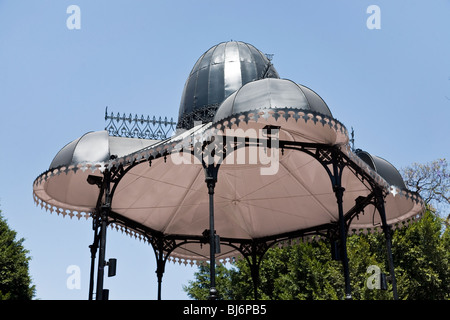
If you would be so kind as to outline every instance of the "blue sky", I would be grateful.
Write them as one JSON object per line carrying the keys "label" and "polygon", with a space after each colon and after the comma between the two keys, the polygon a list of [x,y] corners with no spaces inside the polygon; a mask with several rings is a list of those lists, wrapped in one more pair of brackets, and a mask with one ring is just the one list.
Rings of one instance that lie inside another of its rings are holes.
{"label": "blue sky", "polygon": [[[441,158],[450,158],[450,0],[421,1],[403,0],[390,1],[334,0],[308,1],[194,0],[122,1],[44,0],[34,1],[0,0],[0,207],[11,228],[17,231],[31,255],[30,271],[40,299],[86,299],[88,294],[90,254],[88,249],[93,237],[91,222],[59,217],[35,206],[32,197],[32,183],[39,174],[46,170],[56,153],[67,143],[90,131],[102,130],[105,126],[104,113],[106,105],[110,111],[159,116],[177,117],[184,82],[197,59],[212,46],[232,39],[250,43],[265,53],[274,53],[273,63],[280,76],[310,87],[322,96],[337,119],[356,132],[356,146],[388,160],[398,168],[417,162],[426,162]],[[117,277],[104,279],[112,299],[156,299],[155,257],[150,246],[115,231],[108,231],[107,256],[118,258]],[[193,279],[194,267],[168,263],[163,281],[162,299],[186,299],[182,285]],[[81,10],[81,30],[69,30],[66,25],[68,5],[77,4]],[[72,265],[80,266],[81,289],[68,289],[66,268]],[[371,4],[380,7],[381,29],[368,29],[366,23],[370,15],[366,11]]]}

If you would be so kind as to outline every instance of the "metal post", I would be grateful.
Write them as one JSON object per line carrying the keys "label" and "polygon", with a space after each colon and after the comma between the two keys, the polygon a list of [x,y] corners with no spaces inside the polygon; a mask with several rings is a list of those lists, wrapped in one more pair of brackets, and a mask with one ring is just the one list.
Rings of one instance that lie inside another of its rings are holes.
{"label": "metal post", "polygon": [[347,252],[346,239],[347,235],[345,222],[343,212],[343,204],[342,206],[344,188],[340,186],[335,186],[335,192],[337,200],[339,213],[339,224],[340,246],[340,252],[342,260],[344,272],[345,290],[345,299],[352,299],[350,282],[349,269],[349,265]]}
{"label": "metal post", "polygon": [[161,296],[162,280],[165,269],[165,261],[163,255],[162,249],[160,249],[158,253],[157,262],[157,270],[156,270],[158,281],[158,291],[157,295],[158,295],[157,299],[160,300],[162,299]]}
{"label": "metal post", "polygon": [[209,299],[214,301],[217,297],[217,293],[215,281],[215,254],[216,250],[215,245],[214,219],[214,182],[208,182],[209,204],[209,209],[210,231],[210,294]]}
{"label": "metal post", "polygon": [[333,167],[333,175],[332,179],[334,184],[333,187],[337,199],[339,218],[339,225],[340,247],[340,253],[343,265],[344,276],[345,286],[345,299],[352,299],[351,290],[348,259],[346,241],[347,234],[347,230],[343,210],[343,194],[345,190],[342,186],[341,181],[341,177],[342,169],[339,173],[338,162],[337,164],[336,154],[334,154]]}
{"label": "metal post", "polygon": [[98,268],[97,277],[97,281],[96,300],[103,300],[103,289],[104,273],[104,269],[106,264],[105,262],[106,240],[107,217],[106,208],[102,208],[100,232],[100,238],[99,255]]}
{"label": "metal post", "polygon": [[104,273],[104,269],[106,265],[105,257],[106,245],[106,236],[107,222],[111,206],[110,191],[110,174],[108,170],[105,170],[104,175],[104,179],[105,203],[101,206],[100,219],[99,259],[98,263],[97,280],[96,300],[103,300],[103,289]]}
{"label": "metal post", "polygon": [[98,246],[98,240],[97,228],[94,228],[95,232],[93,244],[89,246],[91,254],[91,260],[90,275],[89,294],[89,300],[93,300],[94,279],[95,269],[95,262],[96,254]]}
{"label": "metal post", "polygon": [[382,222],[382,226],[386,241],[387,255],[390,274],[391,279],[392,283],[393,293],[394,300],[398,300],[397,286],[396,282],[392,252],[391,231],[391,227],[387,223],[386,219],[386,215],[383,196],[381,195],[381,191],[379,191],[377,197],[377,206]]}
{"label": "metal post", "polygon": [[90,280],[89,287],[89,300],[93,300],[94,283],[95,267],[95,262],[97,250],[99,246],[99,217],[98,215],[100,211],[100,205],[103,198],[104,193],[103,184],[102,178],[92,175],[88,175],[87,182],[91,185],[96,185],[100,189],[94,214],[92,216],[93,221],[92,224],[92,228],[94,232],[94,239],[92,245],[89,246],[91,254]]}
{"label": "metal post", "polygon": [[210,283],[209,300],[217,300],[217,294],[215,279],[215,261],[216,245],[216,241],[214,225],[214,192],[215,186],[217,179],[217,170],[218,168],[213,165],[209,165],[205,170],[205,181],[207,185],[208,189],[209,199],[209,225],[210,255]]}
{"label": "metal post", "polygon": [[162,300],[161,296],[162,282],[163,272],[161,272],[157,271],[158,285],[157,300]]}
{"label": "metal post", "polygon": [[[241,246],[237,248],[245,259],[250,269],[253,286],[253,290],[254,300],[258,300],[258,289],[260,282],[260,267],[263,257],[269,248],[270,246],[265,242],[259,242],[253,241],[250,243],[242,243]],[[272,245],[277,242],[278,241],[273,241]]]}

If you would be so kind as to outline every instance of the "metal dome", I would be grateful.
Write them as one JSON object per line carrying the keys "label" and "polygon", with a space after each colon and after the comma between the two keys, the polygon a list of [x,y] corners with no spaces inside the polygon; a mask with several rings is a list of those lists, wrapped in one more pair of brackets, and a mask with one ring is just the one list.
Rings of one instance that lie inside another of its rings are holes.
{"label": "metal dome", "polygon": [[376,172],[386,180],[390,185],[395,186],[401,189],[407,189],[407,188],[401,175],[397,169],[389,162],[383,158],[372,155],[365,151],[358,149],[354,152]]}
{"label": "metal dome", "polygon": [[247,83],[256,80],[266,78],[279,78],[279,75],[267,57],[260,51],[250,44],[238,41],[230,41],[221,43],[211,48],[200,57],[194,66],[185,84],[180,104],[178,124],[177,128],[191,129],[194,125],[194,121],[210,122],[213,117],[218,106],[231,94]]}
{"label": "metal dome", "polygon": [[51,163],[49,169],[54,169],[60,167],[66,167],[77,166],[81,164],[88,164],[93,165],[108,162],[111,158],[111,156],[120,157],[153,144],[159,140],[129,138],[109,136],[107,131],[103,130],[104,131],[89,132],[77,139],[69,143],[58,152]]}
{"label": "metal dome", "polygon": [[331,111],[321,97],[316,93],[307,87],[297,84],[290,80],[282,79],[264,79],[252,82],[245,85],[226,99],[219,107],[213,121],[218,121],[236,114],[258,109],[266,109],[289,108],[316,112],[329,117],[332,117]]}
{"label": "metal dome", "polygon": [[48,170],[35,180],[33,197],[36,203],[41,203],[42,206],[51,211],[55,211],[59,214],[88,218],[90,213],[97,203],[98,195],[98,187],[93,183],[88,183],[89,176],[97,176],[101,179],[102,173],[106,164],[114,158],[121,157],[140,149],[144,148],[159,142],[158,140],[142,139],[109,136],[107,131],[101,131],[89,132],[74,140],[66,145],[56,154],[51,163]]}

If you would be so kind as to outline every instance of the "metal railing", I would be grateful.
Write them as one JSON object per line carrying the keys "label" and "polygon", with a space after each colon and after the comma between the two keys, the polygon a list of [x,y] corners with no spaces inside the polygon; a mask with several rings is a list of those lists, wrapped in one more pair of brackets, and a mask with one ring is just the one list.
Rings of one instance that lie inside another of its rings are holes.
{"label": "metal railing", "polygon": [[144,117],[142,114],[141,116],[129,114],[129,115],[117,113],[116,115],[112,112],[108,114],[108,109],[106,106],[105,113],[105,120],[107,123],[105,129],[108,133],[111,136],[146,139],[161,140],[168,138],[175,132],[177,123],[171,118],[169,121],[165,116],[163,120],[160,116],[158,119],[154,116],[151,118],[150,116]]}

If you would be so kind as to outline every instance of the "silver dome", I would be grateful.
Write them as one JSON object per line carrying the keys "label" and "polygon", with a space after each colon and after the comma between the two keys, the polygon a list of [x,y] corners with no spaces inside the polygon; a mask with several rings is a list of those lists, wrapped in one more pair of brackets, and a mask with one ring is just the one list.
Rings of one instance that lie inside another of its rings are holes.
{"label": "silver dome", "polygon": [[180,104],[178,124],[178,128],[188,129],[194,127],[194,121],[198,121],[207,122],[211,121],[218,106],[231,94],[247,83],[256,80],[266,78],[279,78],[279,75],[271,63],[263,53],[250,44],[238,41],[230,41],[221,43],[211,48],[200,57],[194,66],[185,84]]}
{"label": "silver dome", "polygon": [[49,170],[64,166],[65,167],[78,166],[79,164],[88,163],[92,164],[99,163],[107,163],[111,158],[111,156],[118,157],[124,156],[128,154],[149,146],[159,141],[157,140],[119,137],[109,136],[107,131],[103,130],[104,131],[89,132],[64,146],[56,155],[50,165]]}
{"label": "silver dome", "polygon": [[247,84],[231,95],[224,101],[218,109],[213,121],[218,121],[226,118],[232,115],[257,109],[280,108],[290,108],[304,110],[310,110],[327,116],[332,117],[331,112],[322,98],[316,93],[307,87],[297,84],[290,80],[282,79],[261,79]]}
{"label": "silver dome", "polygon": [[403,179],[401,175],[397,169],[389,162],[383,158],[372,155],[365,151],[358,149],[354,152],[375,171],[387,181],[390,185],[398,187],[402,189],[407,189]]}

